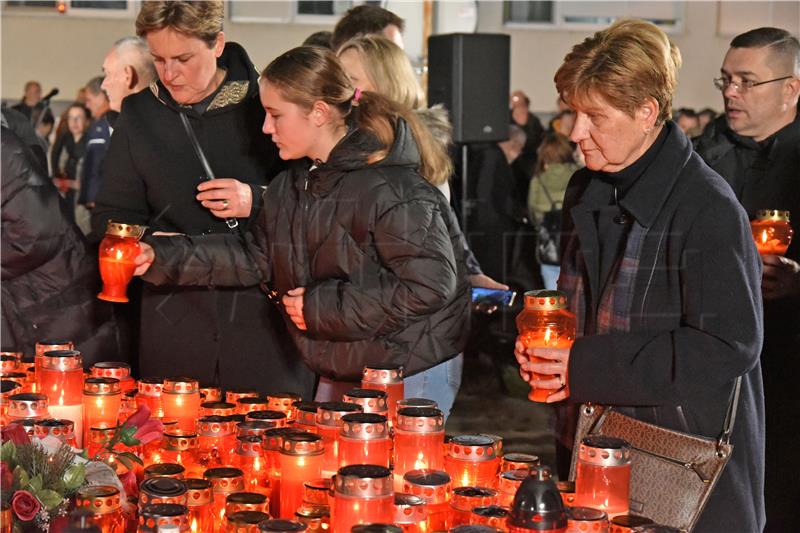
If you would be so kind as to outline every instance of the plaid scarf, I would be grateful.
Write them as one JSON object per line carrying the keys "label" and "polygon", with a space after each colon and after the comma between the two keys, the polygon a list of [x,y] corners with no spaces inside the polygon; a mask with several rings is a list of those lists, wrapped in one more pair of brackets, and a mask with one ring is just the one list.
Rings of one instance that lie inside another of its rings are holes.
{"label": "plaid scarf", "polygon": [[609,276],[609,280],[601,290],[600,300],[595,313],[589,304],[590,296],[585,289],[588,284],[587,269],[577,234],[573,231],[565,247],[559,281],[559,289],[567,294],[570,310],[576,315],[578,336],[619,332],[628,332],[630,328],[631,307],[635,288],[636,275],[639,268],[641,250],[647,230],[634,220],[628,232],[624,253],[615,263]]}

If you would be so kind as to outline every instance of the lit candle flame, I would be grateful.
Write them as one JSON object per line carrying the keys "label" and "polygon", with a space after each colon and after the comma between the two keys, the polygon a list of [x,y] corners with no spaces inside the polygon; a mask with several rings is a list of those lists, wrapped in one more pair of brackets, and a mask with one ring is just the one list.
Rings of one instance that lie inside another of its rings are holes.
{"label": "lit candle flame", "polygon": [[761,236],[761,240],[762,244],[766,244],[768,240],[768,232],[765,228],[762,232]]}
{"label": "lit candle flame", "polygon": [[115,259],[119,261],[120,260],[122,260],[124,255],[122,250],[120,249],[116,249],[115,252]]}
{"label": "lit candle flame", "polygon": [[548,345],[550,341],[551,333],[552,333],[550,328],[549,325],[546,329],[544,336],[544,343],[546,347]]}
{"label": "lit candle flame", "polygon": [[427,461],[423,453],[420,451],[414,464],[414,469],[424,469],[428,467]]}

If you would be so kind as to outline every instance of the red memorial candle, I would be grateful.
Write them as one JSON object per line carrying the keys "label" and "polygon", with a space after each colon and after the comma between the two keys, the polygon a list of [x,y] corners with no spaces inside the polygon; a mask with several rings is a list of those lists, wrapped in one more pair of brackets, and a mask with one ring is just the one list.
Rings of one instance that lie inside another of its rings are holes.
{"label": "red memorial candle", "polygon": [[75,506],[79,509],[84,509],[90,512],[90,522],[97,527],[103,533],[124,533],[124,522],[121,510],[121,500],[120,491],[115,487],[106,485],[85,486],[77,490],[75,498]]}
{"label": "red memorial candle", "polygon": [[390,470],[386,467],[374,465],[351,465],[339,469],[334,479],[334,501],[331,516],[333,531],[349,531],[355,524],[390,523],[394,516],[394,508],[393,483]]}
{"label": "red memorial candle", "polygon": [[389,412],[389,419],[392,426],[396,417],[397,405],[397,401],[404,397],[403,369],[402,365],[388,365],[373,365],[367,366],[363,369],[361,387],[367,389],[374,389],[381,390],[387,393],[387,404]]}
{"label": "red memorial candle", "polygon": [[579,448],[575,482],[575,506],[596,508],[604,511],[611,517],[622,514],[627,514],[629,509],[629,494],[631,467],[631,449],[629,444],[621,439],[602,436],[591,436],[584,438]]}
{"label": "red memorial candle", "polygon": [[329,477],[335,474],[339,467],[338,450],[338,436],[342,423],[341,419],[344,415],[362,411],[361,405],[343,402],[324,402],[319,405],[316,419],[317,429],[317,433],[323,438],[325,451],[322,467],[322,471],[323,477]]}
{"label": "red memorial candle", "polygon": [[321,436],[308,433],[295,433],[284,434],[280,449],[280,475],[279,492],[280,518],[292,519],[302,502],[303,490],[303,484],[307,481],[321,477],[324,448],[324,442]]}
{"label": "red memorial candle", "polygon": [[422,498],[426,501],[428,516],[427,523],[428,531],[445,531],[449,528],[451,489],[451,478],[446,472],[438,470],[422,469],[407,472],[404,477],[403,492],[412,494]]}
{"label": "red memorial candle", "polygon": [[[566,296],[559,291],[545,290],[525,292],[525,306],[522,312],[517,316],[516,321],[520,341],[528,348],[557,348],[561,349],[570,348],[575,339],[576,331],[575,315],[568,310]],[[538,402],[543,402],[556,391],[549,389],[535,389],[535,380],[550,379],[556,377],[551,375],[541,375],[533,373],[529,399]],[[531,356],[531,362],[546,362],[546,360]]]}
{"label": "red memorial candle", "polygon": [[768,210],[759,210],[756,216],[756,219],[751,222],[752,233],[758,250],[761,255],[770,254],[784,256],[791,242],[793,234],[793,230],[790,224],[790,211]]}
{"label": "red memorial candle", "polygon": [[100,299],[113,302],[129,302],[126,294],[127,286],[133,277],[135,269],[134,259],[139,255],[140,251],[139,241],[144,234],[147,226],[132,225],[108,221],[105,238],[101,241],[98,253],[100,274],[103,281],[103,291],[97,295]]}
{"label": "red memorial candle", "polygon": [[403,484],[403,477],[408,471],[423,469],[444,470],[444,418],[442,412],[437,409],[420,407],[407,407],[398,411],[394,443],[394,468],[395,490],[402,490]]}
{"label": "red memorial candle", "polygon": [[373,413],[353,413],[342,417],[342,424],[338,438],[339,450],[339,463],[340,467],[351,465],[365,464],[380,465],[388,468],[390,466],[391,444],[386,416]]}
{"label": "red memorial candle", "polygon": [[453,482],[453,487],[470,486],[488,487],[492,488],[496,486],[500,462],[495,445],[495,441],[485,435],[460,435],[452,438],[447,444],[447,454],[445,458],[445,469],[450,475]]}

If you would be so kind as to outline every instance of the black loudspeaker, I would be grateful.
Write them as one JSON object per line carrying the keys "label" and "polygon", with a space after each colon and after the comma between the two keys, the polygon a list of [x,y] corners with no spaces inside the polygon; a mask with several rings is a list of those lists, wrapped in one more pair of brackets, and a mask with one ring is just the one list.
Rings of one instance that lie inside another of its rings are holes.
{"label": "black loudspeaker", "polygon": [[455,143],[490,142],[508,139],[510,78],[510,36],[502,34],[467,34],[458,33],[430,36],[428,43],[428,105],[442,104],[448,109],[453,126],[453,139]]}

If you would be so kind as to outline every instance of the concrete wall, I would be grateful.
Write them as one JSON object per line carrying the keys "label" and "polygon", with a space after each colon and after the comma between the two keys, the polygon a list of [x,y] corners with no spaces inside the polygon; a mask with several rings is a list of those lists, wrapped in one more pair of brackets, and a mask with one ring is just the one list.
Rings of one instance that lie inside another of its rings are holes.
{"label": "concrete wall", "polygon": [[[101,74],[101,63],[107,48],[119,37],[133,33],[133,19],[104,19],[49,15],[20,15],[4,10],[1,22],[2,66],[2,98],[14,100],[20,97],[24,83],[31,78],[41,80],[45,92],[55,85],[61,89],[60,99],[70,100],[81,85],[93,76]],[[512,36],[511,86],[526,91],[531,97],[533,110],[549,111],[555,108],[556,96],[552,81],[553,75],[570,47],[594,32],[587,30],[579,31],[504,27],[502,23],[502,1],[478,2],[478,32],[506,32]],[[710,106],[720,109],[722,100],[710,81],[717,75],[731,35],[720,36],[718,30],[721,3],[710,1],[690,1],[685,3],[683,28],[671,37],[682,51],[684,64],[680,74],[680,84],[675,105],[699,108]],[[269,24],[237,23],[227,20],[226,37],[244,44],[258,67],[263,67],[280,52],[300,44],[306,36],[315,31],[332,28],[329,24]],[[766,2],[722,3],[743,12],[762,13],[767,17]],[[800,16],[771,16],[773,23],[800,34]],[[784,7],[789,6],[790,13],[799,12],[797,2],[788,2]],[[407,37],[420,34],[412,30]]]}

